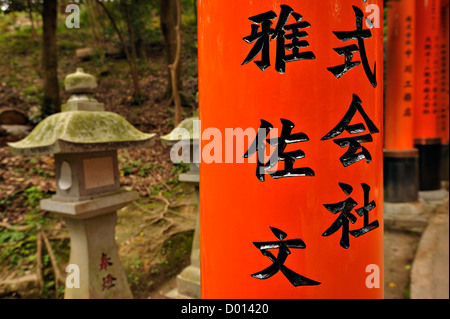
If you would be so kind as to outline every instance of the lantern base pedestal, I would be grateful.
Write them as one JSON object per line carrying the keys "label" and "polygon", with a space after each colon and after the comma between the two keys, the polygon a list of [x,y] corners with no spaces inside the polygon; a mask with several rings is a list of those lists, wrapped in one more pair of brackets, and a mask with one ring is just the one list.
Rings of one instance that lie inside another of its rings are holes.
{"label": "lantern base pedestal", "polygon": [[200,299],[200,268],[193,265],[190,265],[183,270],[177,277],[177,288],[169,292],[166,296],[171,299]]}
{"label": "lantern base pedestal", "polygon": [[182,295],[197,299],[200,299],[200,268],[193,265],[190,265],[183,270],[177,277],[178,293]]}
{"label": "lantern base pedestal", "polygon": [[445,143],[447,144],[442,144],[441,149],[441,181],[444,183],[443,187],[448,189],[449,183],[449,143]]}
{"label": "lantern base pedestal", "polygon": [[[66,283],[65,295],[65,299],[129,299],[133,298],[131,291],[128,285],[127,278],[121,264],[115,239],[115,229],[117,217],[116,211],[96,217],[85,219],[79,219],[65,218],[66,224],[69,230],[71,241],[71,247],[69,264],[78,266],[79,272],[79,287],[69,287]],[[76,282],[76,278],[70,278],[74,273],[68,275],[66,282],[72,279]]]}
{"label": "lantern base pedestal", "polygon": [[136,192],[118,190],[107,195],[84,201],[65,201],[54,198],[42,200],[40,204],[41,209],[50,211],[63,217],[69,230],[71,247],[70,252],[69,269],[75,269],[72,273],[68,273],[66,281],[65,299],[129,299],[133,298],[125,273],[121,264],[115,239],[115,229],[117,218],[116,211],[139,197]]}
{"label": "lantern base pedestal", "polygon": [[429,217],[424,208],[424,204],[418,201],[417,202],[405,203],[384,203],[384,222],[385,228],[395,230],[410,231],[414,232],[421,233],[425,230],[428,224]]}
{"label": "lantern base pedestal", "polygon": [[415,146],[419,151],[419,191],[433,191],[441,189],[441,149],[442,147],[440,138],[421,138],[419,139],[415,139]]}
{"label": "lantern base pedestal", "polygon": [[412,203],[418,201],[419,183],[419,153],[417,149],[413,149],[409,150],[384,150],[384,194],[385,202],[392,203]]}
{"label": "lantern base pedestal", "polygon": [[52,198],[41,200],[40,204],[41,210],[46,210],[65,217],[77,219],[87,219],[113,211],[117,211],[138,198],[137,192],[120,190],[110,194],[92,199],[81,201],[65,201]]}
{"label": "lantern base pedestal", "polygon": [[427,202],[429,202],[432,204],[439,204],[447,198],[449,197],[449,193],[448,190],[442,189],[438,189],[440,190],[428,191],[421,191],[419,192],[419,196],[420,200]]}
{"label": "lantern base pedestal", "polygon": [[197,172],[186,172],[188,173],[180,174],[179,177],[179,181],[188,183],[192,183],[196,185],[200,184],[199,183],[199,173]]}

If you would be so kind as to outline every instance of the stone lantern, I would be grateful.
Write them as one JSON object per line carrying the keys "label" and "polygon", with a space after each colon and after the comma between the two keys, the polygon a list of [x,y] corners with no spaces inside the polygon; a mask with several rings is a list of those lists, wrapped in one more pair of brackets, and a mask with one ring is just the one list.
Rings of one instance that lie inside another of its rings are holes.
{"label": "stone lantern", "polygon": [[50,116],[41,121],[26,138],[18,142],[9,144],[12,152],[18,155],[30,155],[53,154],[55,159],[56,193],[52,198],[41,200],[41,208],[63,216],[70,233],[71,242],[70,263],[79,267],[79,288],[65,287],[65,298],[133,298],[119,258],[117,246],[115,240],[116,211],[139,197],[135,191],[125,191],[120,189],[117,153],[119,148],[148,147],[153,143],[154,134],[146,134],[138,130],[118,114],[104,111],[103,104],[99,103],[92,95],[97,85],[94,77],[78,69],[76,73],[68,75],[65,80],[65,89],[71,95],[62,112]]}
{"label": "stone lantern", "polygon": [[172,147],[171,152],[171,158],[177,158],[185,163],[190,163],[190,171],[179,175],[179,181],[194,184],[197,201],[196,223],[192,248],[191,255],[191,264],[182,271],[177,277],[177,287],[166,295],[170,298],[187,299],[191,298],[198,299],[201,297],[200,292],[200,236],[199,195],[199,165],[195,159],[199,151],[199,140],[198,117],[193,117],[184,120],[170,133],[161,137],[162,143],[168,146],[172,146],[178,144],[182,150],[188,150],[188,152],[183,152],[180,159],[178,155],[179,148]]}

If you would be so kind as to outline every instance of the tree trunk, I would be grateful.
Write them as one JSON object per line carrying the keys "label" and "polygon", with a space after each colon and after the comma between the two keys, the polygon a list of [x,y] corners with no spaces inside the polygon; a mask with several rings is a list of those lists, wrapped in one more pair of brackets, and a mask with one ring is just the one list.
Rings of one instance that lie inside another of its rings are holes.
{"label": "tree trunk", "polygon": [[138,73],[137,62],[136,48],[133,29],[131,24],[129,11],[127,6],[125,3],[125,8],[127,24],[128,29],[129,33],[131,52],[132,56],[131,57],[132,59],[131,64],[132,70],[132,74],[134,86],[135,89],[134,94],[135,101],[139,104],[142,97],[141,96]]}
{"label": "tree trunk", "polygon": [[42,14],[43,18],[43,41],[42,62],[42,66],[44,78],[43,89],[44,93],[43,98],[43,108],[42,110],[44,117],[61,111],[58,76],[57,72],[58,64],[56,37],[57,15],[57,1],[53,0],[45,0],[43,4],[43,10]]}
{"label": "tree trunk", "polygon": [[100,28],[102,32],[101,33],[101,40],[102,46],[106,51],[106,44],[108,41],[107,39],[105,29],[106,31],[106,24],[105,26],[104,16],[99,7],[96,1],[92,1],[91,4],[94,14],[95,19],[99,22]]}
{"label": "tree trunk", "polygon": [[181,116],[182,108],[181,101],[178,84],[179,77],[179,70],[181,51],[181,0],[176,0],[177,21],[175,28],[176,39],[175,56],[174,61],[169,67],[171,77],[172,93],[173,98],[175,107],[174,118],[174,125],[177,126],[181,121]]}
{"label": "tree trunk", "polygon": [[[165,42],[167,61],[169,65],[173,64],[175,60],[176,56],[177,44],[177,36],[176,27],[178,19],[177,0],[161,0],[161,29],[164,36]],[[166,99],[173,97],[172,92],[172,87],[173,79],[169,70],[168,79],[168,85],[165,93],[163,98]],[[181,63],[178,63],[176,73],[177,77],[175,80],[177,84],[179,92],[182,90],[182,84],[180,76]]]}
{"label": "tree trunk", "polygon": [[37,35],[36,31],[33,17],[32,10],[31,0],[27,0],[27,4],[29,13],[29,17],[31,24],[33,40],[36,41],[37,39]]}
{"label": "tree trunk", "polygon": [[[108,17],[116,32],[123,47],[130,70],[132,76],[134,87],[134,97],[138,102],[141,97],[137,68],[133,62],[132,57],[131,57],[127,46],[120,30],[111,14],[104,4],[99,0],[96,2],[101,6]],[[127,12],[127,24],[129,25],[128,9]]]}
{"label": "tree trunk", "polygon": [[100,38],[98,34],[97,27],[97,22],[92,5],[91,1],[86,1],[85,4],[88,18],[91,29],[93,39],[96,49],[99,49],[100,45]]}

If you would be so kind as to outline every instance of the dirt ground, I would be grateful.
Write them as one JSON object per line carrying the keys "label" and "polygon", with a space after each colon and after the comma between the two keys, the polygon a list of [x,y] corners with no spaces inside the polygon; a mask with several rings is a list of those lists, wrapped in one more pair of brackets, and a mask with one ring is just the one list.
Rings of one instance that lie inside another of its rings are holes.
{"label": "dirt ground", "polygon": [[118,212],[118,224],[116,228],[116,241],[119,247],[119,252],[134,298],[140,299],[155,298],[159,299],[164,298],[164,293],[160,296],[160,290],[166,290],[167,283],[172,281],[189,264],[196,219],[196,209],[197,205],[194,189],[191,185],[179,184],[170,193],[166,191],[134,203]]}
{"label": "dirt ground", "polygon": [[413,260],[419,244],[421,234],[406,231],[394,230],[385,230],[384,239],[384,277],[385,299],[409,299],[410,295],[410,289],[409,291],[411,269]]}

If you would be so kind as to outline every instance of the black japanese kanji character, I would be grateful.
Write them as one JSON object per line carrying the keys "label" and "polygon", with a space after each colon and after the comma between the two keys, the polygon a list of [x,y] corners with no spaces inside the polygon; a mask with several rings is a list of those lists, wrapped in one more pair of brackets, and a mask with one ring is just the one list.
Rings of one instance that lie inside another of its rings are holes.
{"label": "black japanese kanji character", "polygon": [[404,113],[403,116],[408,117],[412,116],[411,108],[406,108]]}
{"label": "black japanese kanji character", "polygon": [[[333,224],[321,235],[324,236],[329,236],[333,234],[341,228],[342,228],[342,232],[340,242],[340,246],[346,249],[348,249],[350,245],[349,240],[349,234],[356,238],[373,230],[379,227],[379,224],[377,220],[369,224],[369,218],[368,213],[376,207],[376,205],[374,201],[369,202],[369,196],[370,188],[367,184],[361,183],[364,193],[364,206],[360,208],[354,209],[359,216],[364,216],[364,224],[362,228],[355,230],[349,230],[349,222],[353,224],[357,221],[357,217],[351,213],[351,212],[357,203],[353,198],[349,197],[345,200],[337,203],[329,204],[324,204],[324,207],[333,214],[341,213],[340,214]],[[338,183],[343,192],[348,196],[353,192],[353,186],[343,183]]]}
{"label": "black japanese kanji character", "polygon": [[405,93],[404,96],[403,100],[406,102],[411,102],[412,100],[412,94],[410,93]]}
{"label": "black japanese kanji character", "polygon": [[[292,168],[296,159],[300,159],[305,157],[305,153],[300,149],[295,151],[285,152],[285,149],[288,144],[310,141],[308,137],[305,133],[299,133],[291,134],[292,130],[295,126],[291,121],[285,119],[281,119],[283,127],[279,138],[265,139],[273,127],[272,124],[264,120],[261,120],[261,126],[255,139],[250,146],[248,150],[244,155],[243,158],[247,158],[258,152],[256,176],[260,181],[264,182],[266,171],[273,179],[288,177],[311,176],[315,176],[314,171],[310,168],[306,167],[298,168]],[[274,151],[267,162],[268,163],[264,163],[264,151],[266,147],[265,142],[276,147]],[[273,167],[280,161],[284,161],[284,169],[276,171],[267,171]]]}
{"label": "black japanese kanji character", "polygon": [[[340,55],[344,55],[345,59],[345,64],[327,68],[336,78],[339,78],[347,72],[362,63],[365,72],[369,80],[373,87],[377,87],[376,72],[376,61],[374,64],[374,72],[371,71],[365,47],[364,39],[372,37],[371,31],[369,29],[363,30],[364,13],[357,7],[353,6],[356,18],[356,26],[357,30],[353,31],[333,31],[333,32],[339,40],[343,41],[358,40],[358,45],[354,44],[347,46],[333,49]],[[361,61],[353,61],[353,53],[359,51],[360,53]]]}
{"label": "black japanese kanji character", "polygon": [[[366,131],[366,127],[361,123],[350,125],[351,122],[357,111],[361,114],[371,134],[362,135],[354,137],[334,139],[334,142],[342,148],[348,147],[347,152],[342,156],[340,158],[341,163],[346,167],[364,159],[366,159],[367,163],[371,162],[372,158],[368,150],[360,144],[363,143],[373,142],[372,134],[379,133],[379,130],[367,115],[361,105],[362,101],[357,95],[353,95],[353,99],[349,109],[342,120],[338,123],[339,124],[320,140],[328,140],[340,135],[345,131],[352,135],[361,133]],[[362,152],[356,153],[360,148]]]}
{"label": "black japanese kanji character", "polygon": [[412,88],[413,87],[410,80],[406,80],[406,82],[403,87],[406,88]]}
{"label": "black japanese kanji character", "polygon": [[[285,266],[284,263],[291,252],[288,248],[301,249],[307,248],[303,240],[299,239],[284,240],[287,236],[287,234],[276,228],[270,227],[273,233],[280,241],[262,242],[254,242],[253,244],[260,250],[262,254],[270,259],[274,263],[262,271],[250,275],[255,278],[264,280],[269,278],[276,274],[280,270],[294,287],[302,286],[310,286],[322,284],[321,283],[307,278],[294,272]],[[278,249],[279,251],[276,258],[268,249]]]}
{"label": "black japanese kanji character", "polygon": [[[285,63],[294,61],[315,59],[315,55],[312,51],[300,52],[301,48],[309,47],[308,41],[304,40],[299,40],[308,36],[307,32],[301,30],[312,26],[306,21],[302,21],[303,17],[287,5],[281,5],[281,12],[275,29],[271,28],[274,19],[278,17],[275,12],[271,11],[248,18],[254,23],[251,27],[252,30],[250,36],[244,37],[243,40],[250,44],[257,41],[252,49],[242,64],[243,65],[248,63],[257,57],[261,52],[261,61],[255,61],[255,63],[263,72],[270,66],[270,57],[269,42],[277,38],[276,63],[275,68],[280,73],[285,73]],[[288,24],[288,21],[291,16],[295,19],[295,23]],[[293,53],[286,55],[286,50]],[[286,43],[286,40],[291,41],[290,43]]]}

